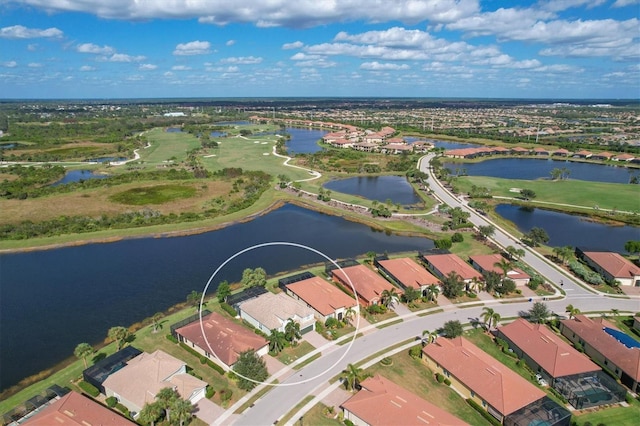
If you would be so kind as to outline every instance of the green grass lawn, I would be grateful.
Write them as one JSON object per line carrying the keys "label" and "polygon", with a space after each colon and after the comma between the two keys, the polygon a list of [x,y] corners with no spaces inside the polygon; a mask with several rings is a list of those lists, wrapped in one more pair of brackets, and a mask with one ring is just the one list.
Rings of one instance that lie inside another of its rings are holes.
{"label": "green grass lawn", "polygon": [[145,134],[151,145],[150,147],[137,150],[145,164],[154,167],[158,165],[165,164],[172,159],[177,162],[185,161],[188,151],[195,149],[200,147],[200,142],[196,137],[188,133],[167,132],[162,128],[156,128]]}
{"label": "green grass lawn", "polygon": [[298,345],[291,347],[287,347],[282,351],[278,354],[277,359],[281,362],[286,365],[290,364],[294,362],[308,353],[312,352],[315,349],[312,345],[305,341],[300,341]]}
{"label": "green grass lawn", "polygon": [[338,418],[333,418],[334,414],[336,417],[339,411],[341,411],[338,407],[334,407],[334,412],[329,418],[325,413],[327,406],[321,403],[318,403],[309,410],[302,418],[302,420],[298,419],[298,423],[297,424],[311,426],[338,426],[344,424],[337,419]]}
{"label": "green grass lawn", "polygon": [[592,210],[595,205],[602,209],[615,209],[619,211],[628,211],[635,212],[640,210],[640,187],[637,185],[582,181],[576,180],[552,181],[548,180],[528,180],[504,179],[479,176],[457,178],[456,184],[462,192],[468,193],[473,185],[490,188],[492,196],[518,197],[518,193],[511,191],[512,188],[527,189],[533,190],[536,195],[534,202],[538,201],[583,206],[588,210]]}
{"label": "green grass lawn", "polygon": [[577,415],[575,413],[572,420],[576,421],[578,426],[586,426],[587,424],[596,425],[629,425],[638,424],[638,419],[640,419],[640,403],[636,400],[628,407],[623,407],[619,406],[603,409],[598,411],[582,413]]}

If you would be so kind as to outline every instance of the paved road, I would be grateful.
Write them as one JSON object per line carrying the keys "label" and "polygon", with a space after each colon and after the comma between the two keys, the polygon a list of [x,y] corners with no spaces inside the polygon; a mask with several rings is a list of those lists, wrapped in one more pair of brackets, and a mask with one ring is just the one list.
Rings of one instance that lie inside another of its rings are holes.
{"label": "paved road", "polygon": [[[444,312],[419,318],[413,314],[403,317],[403,322],[378,330],[357,339],[345,355],[348,345],[341,346],[298,371],[282,383],[289,386],[278,386],[271,390],[240,416],[234,419],[237,425],[266,425],[274,423],[308,395],[317,393],[327,386],[327,380],[339,374],[350,363],[356,363],[385,348],[398,343],[421,335],[423,330],[434,330],[441,327],[447,321],[457,319],[464,323],[481,316],[483,305],[466,308],[452,305],[444,308]],[[541,274],[554,283],[558,283],[563,279],[567,297],[545,302],[552,312],[564,314],[566,305],[570,303],[584,312],[608,310],[615,308],[622,312],[636,312],[640,310],[640,298],[614,298],[590,291],[582,287],[572,278],[526,247],[518,246],[526,251],[524,260]],[[476,226],[489,224],[487,219],[473,211],[462,201],[453,197],[430,175],[430,185],[436,196],[451,206],[458,206],[471,213],[471,220]],[[491,306],[504,318],[515,317],[530,309],[531,302],[503,303],[497,300],[486,302],[484,306]],[[495,241],[503,247],[518,244],[506,231],[496,227]],[[426,156],[420,164],[421,170],[429,173],[428,164],[431,156]],[[218,419],[218,424],[225,424],[230,421],[229,414]],[[322,376],[312,380],[308,378]],[[304,381],[296,385],[289,384]]]}

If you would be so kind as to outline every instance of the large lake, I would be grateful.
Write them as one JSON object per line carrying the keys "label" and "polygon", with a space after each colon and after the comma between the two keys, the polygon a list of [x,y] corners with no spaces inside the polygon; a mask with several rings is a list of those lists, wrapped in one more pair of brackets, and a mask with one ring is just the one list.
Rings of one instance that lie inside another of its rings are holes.
{"label": "large lake", "polygon": [[640,175],[640,169],[631,169],[600,164],[566,161],[567,160],[503,158],[504,159],[490,159],[475,163],[459,163],[443,162],[443,167],[449,168],[454,174],[457,169],[464,169],[469,176],[485,176],[510,179],[534,180],[542,178],[551,179],[551,170],[565,168],[570,171],[569,179],[600,182],[619,183],[628,183],[630,178],[633,174]]}
{"label": "large lake", "polygon": [[421,202],[420,198],[415,192],[404,176],[360,176],[350,178],[335,180],[327,182],[324,186],[327,189],[347,194],[360,196],[372,200],[383,202],[389,199],[394,203],[398,203],[402,205],[413,205]]}
{"label": "large lake", "polygon": [[[285,241],[308,245],[336,260],[363,254],[369,251],[388,252],[427,250],[433,247],[432,241],[424,238],[398,236],[376,231],[364,225],[290,205],[285,206],[249,222],[198,235],[168,238],[140,238],[105,244],[95,244],[51,250],[0,255],[1,287],[0,332],[0,389],[5,389],[21,380],[73,355],[74,347],[81,342],[97,343],[105,339],[108,328],[118,325],[128,326],[184,300],[192,290],[202,291],[211,275],[219,265],[236,252],[259,243]],[[264,267],[269,274],[296,269],[303,265],[325,261],[322,257],[302,249],[287,247],[269,247],[252,251],[233,260],[221,271],[214,284],[222,280],[239,281],[244,268]]]}
{"label": "large lake", "polygon": [[322,150],[322,147],[316,143],[328,133],[327,131],[307,128],[286,128],[285,130],[291,137],[291,139],[287,141],[286,145],[288,152],[292,155],[296,153],[313,153]]}
{"label": "large lake", "polygon": [[583,247],[596,250],[614,251],[624,253],[624,244],[630,240],[640,240],[640,228],[629,226],[611,226],[586,220],[582,217],[541,209],[525,209],[518,206],[507,204],[499,204],[495,210],[499,215],[512,222],[524,233],[529,232],[534,226],[544,229],[550,237],[548,245],[554,247],[562,246]]}

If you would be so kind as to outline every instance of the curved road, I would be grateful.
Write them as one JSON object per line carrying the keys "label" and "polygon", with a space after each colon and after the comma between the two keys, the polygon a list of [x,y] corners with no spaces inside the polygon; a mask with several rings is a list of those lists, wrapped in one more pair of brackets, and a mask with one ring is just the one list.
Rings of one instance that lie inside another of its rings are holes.
{"label": "curved road", "polygon": [[[239,404],[229,409],[217,420],[216,424],[262,425],[273,424],[308,395],[314,395],[329,387],[328,380],[337,375],[350,363],[356,363],[383,349],[421,335],[423,330],[433,330],[441,327],[445,321],[457,319],[464,323],[480,318],[484,306],[490,305],[504,318],[518,317],[521,312],[530,310],[531,303],[526,300],[514,303],[502,303],[498,300],[492,300],[479,307],[476,302],[467,308],[457,305],[444,307],[444,312],[436,314],[419,317],[414,313],[401,317],[403,322],[381,329],[372,328],[373,331],[355,340],[350,349],[348,344],[341,346],[328,344],[322,356],[281,382],[287,386],[278,386],[272,389],[239,416],[231,414]],[[614,308],[622,312],[635,312],[640,310],[640,299],[607,297],[583,287],[573,278],[525,246],[517,245],[526,252],[524,259],[528,264],[553,283],[558,283],[563,279],[566,298],[560,296],[560,291],[554,300],[546,302],[551,312],[564,313],[566,305],[570,303],[584,312],[597,312]],[[454,207],[460,207],[471,214],[470,219],[475,226],[491,224],[488,220],[471,209],[466,204],[446,191],[433,176],[429,168],[429,162],[433,155],[426,155],[419,163],[420,170],[428,173],[431,188],[436,196],[445,203]],[[517,241],[505,231],[496,226],[496,231],[493,238],[500,246],[516,245]],[[302,410],[291,421],[296,421]],[[319,375],[316,379],[309,379]]]}

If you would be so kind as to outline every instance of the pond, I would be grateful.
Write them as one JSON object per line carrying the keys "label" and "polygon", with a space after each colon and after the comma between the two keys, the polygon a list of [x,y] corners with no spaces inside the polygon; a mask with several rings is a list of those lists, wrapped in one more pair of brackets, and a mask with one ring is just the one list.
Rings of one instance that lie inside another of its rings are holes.
{"label": "pond", "polygon": [[178,127],[170,127],[165,129],[165,132],[172,133],[182,133],[182,129]]}
{"label": "pond", "polygon": [[640,169],[632,169],[600,164],[576,162],[562,160],[519,158],[503,158],[501,159],[491,159],[476,163],[461,163],[443,162],[443,167],[450,168],[454,174],[456,169],[464,169],[469,176],[486,176],[498,178],[532,180],[541,179],[551,179],[551,171],[556,168],[560,169],[565,168],[570,171],[569,179],[598,182],[619,183],[628,183],[632,175],[640,175]]}
{"label": "pond", "polygon": [[317,142],[325,136],[329,132],[321,130],[306,128],[286,128],[285,130],[292,138],[285,143],[289,154],[292,155],[296,153],[314,153],[322,150],[322,148]]}
{"label": "pond", "polygon": [[16,147],[17,145],[14,143],[3,143],[5,144],[0,144],[0,149],[11,149]]}
{"label": "pond", "polygon": [[360,196],[372,200],[383,202],[390,200],[394,203],[398,203],[405,206],[421,203],[421,199],[415,192],[404,176],[359,176],[350,178],[335,180],[327,182],[324,186],[327,189],[347,194]]}
{"label": "pond", "polygon": [[[0,268],[2,275],[0,321],[2,328],[0,335],[0,389],[5,389],[21,380],[73,355],[74,347],[81,342],[98,343],[104,339],[110,326],[128,326],[180,302],[193,290],[201,291],[216,268],[232,255],[255,244],[277,241],[287,241],[308,245],[335,260],[364,254],[369,251],[390,252],[428,250],[433,248],[433,241],[423,238],[399,236],[373,230],[364,225],[290,205],[285,206],[248,222],[197,235],[168,238],[136,238],[117,242],[0,255]],[[304,265],[326,261],[321,257],[306,250],[289,247],[268,247],[249,252],[228,263],[220,272],[209,291],[222,280],[239,281],[245,268],[264,267],[269,274],[297,269]]]}
{"label": "pond", "polygon": [[631,226],[612,226],[590,221],[582,217],[537,208],[532,210],[509,204],[499,204],[495,210],[499,215],[515,224],[521,232],[525,233],[530,231],[534,226],[544,229],[550,237],[548,245],[554,247],[563,246],[582,247],[594,250],[613,251],[625,254],[624,245],[628,240],[640,240],[640,228]]}
{"label": "pond", "polygon": [[100,157],[98,158],[97,158],[86,160],[88,162],[97,163],[118,162],[127,160],[127,158],[125,157]]}
{"label": "pond", "polygon": [[76,182],[92,179],[103,179],[109,177],[108,175],[96,173],[90,170],[71,170],[66,172],[65,176],[61,179],[51,184],[50,186],[56,186]]}

